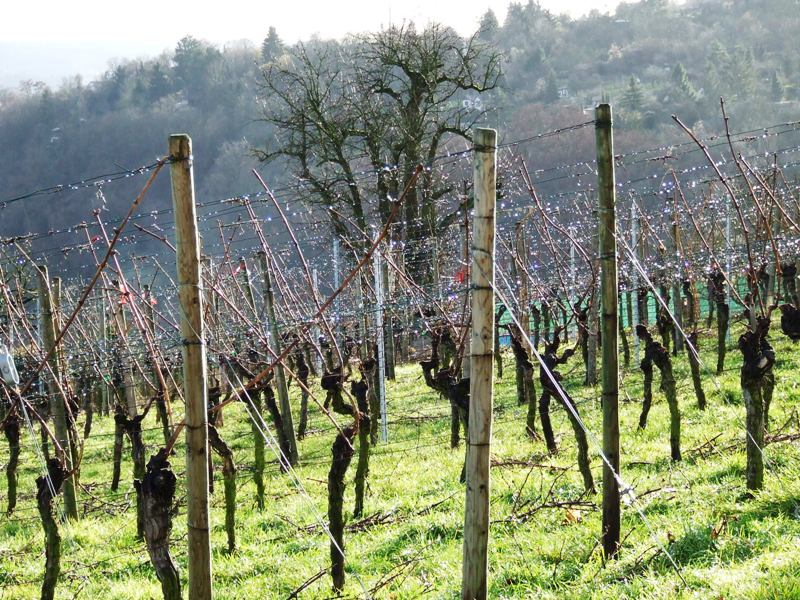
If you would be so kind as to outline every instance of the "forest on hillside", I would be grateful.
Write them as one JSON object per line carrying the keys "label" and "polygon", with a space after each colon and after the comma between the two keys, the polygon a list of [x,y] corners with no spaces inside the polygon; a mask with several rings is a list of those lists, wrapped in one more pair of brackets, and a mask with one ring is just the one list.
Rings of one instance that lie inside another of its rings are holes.
{"label": "forest on hillside", "polygon": [[[735,128],[742,131],[796,120],[800,103],[800,55],[795,44],[800,32],[800,17],[795,0],[692,0],[679,6],[663,0],[622,3],[612,15],[593,12],[577,20],[551,13],[532,1],[511,4],[506,15],[485,12],[475,38],[498,53],[501,61],[497,85],[479,97],[463,96],[463,102],[475,102],[474,124],[497,127],[503,142],[589,119],[590,109],[603,97],[614,103],[618,151],[662,146],[685,138],[669,117],[674,114],[706,136],[721,131],[719,97],[724,97]],[[103,194],[102,185],[81,185],[84,177],[125,173],[151,163],[166,152],[166,135],[186,130],[194,140],[196,182],[199,202],[245,194],[259,188],[250,171],[260,164],[253,152],[275,146],[275,125],[263,120],[275,101],[265,85],[265,73],[301,48],[334,56],[361,42],[357,37],[338,40],[313,39],[291,47],[282,42],[279,32],[265,24],[265,38],[260,46],[242,42],[220,48],[188,35],[177,42],[174,50],[149,59],[115,63],[95,82],[70,77],[56,90],[34,80],[0,92],[0,178],[3,184],[0,237],[71,227],[88,219],[93,206],[118,214],[136,193],[135,183],[114,186],[114,194]],[[568,146],[557,137],[544,142],[538,155],[525,157],[533,169],[592,157],[592,145]],[[259,167],[270,186],[287,185],[292,178],[285,162],[277,160]],[[148,208],[155,211],[169,204],[168,188],[159,186]],[[29,192],[43,189],[48,193],[25,198]],[[74,183],[76,189],[55,187]]]}

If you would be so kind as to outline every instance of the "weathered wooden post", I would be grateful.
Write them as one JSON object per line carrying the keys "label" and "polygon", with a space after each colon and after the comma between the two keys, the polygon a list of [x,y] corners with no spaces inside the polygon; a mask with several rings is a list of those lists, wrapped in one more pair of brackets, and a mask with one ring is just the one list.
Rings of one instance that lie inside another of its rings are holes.
{"label": "weathered wooden post", "polygon": [[378,248],[373,255],[374,279],[374,286],[376,298],[375,315],[376,340],[377,348],[377,367],[378,391],[379,395],[382,438],[383,443],[388,443],[388,429],[385,382],[386,367],[384,341],[383,304],[383,274],[381,253]]}
{"label": "weathered wooden post", "polygon": [[[312,280],[313,288],[312,293],[319,299],[319,290],[318,271],[315,267],[312,272]],[[320,331],[319,324],[315,323],[311,330],[312,339],[315,346],[319,343]],[[323,365],[322,358],[318,353],[314,353],[314,365],[316,373],[322,373]]]}
{"label": "weathered wooden post", "polygon": [[[334,232],[333,241],[333,254],[332,259],[333,281],[333,291],[338,290],[340,285],[340,244],[338,235]],[[337,340],[327,340],[332,349],[339,342],[340,334],[341,318],[340,299],[338,295],[333,304],[334,322],[333,333]],[[343,369],[345,365],[341,365]]]}
{"label": "weathered wooden post", "polygon": [[[636,262],[638,231],[638,220],[636,216],[636,204],[632,198],[630,213],[630,240],[632,271],[631,272],[631,291],[629,295],[636,294],[638,298],[639,278],[639,273],[634,263]],[[633,332],[634,355],[636,364],[640,364],[640,355],[639,338],[635,333],[635,326],[640,323],[640,311],[637,309],[634,316],[629,314],[631,321],[629,325]]]}
{"label": "weathered wooden post", "polygon": [[[523,340],[529,339],[530,333],[530,319],[529,296],[528,292],[529,288],[528,274],[527,270],[528,266],[528,260],[527,246],[525,238],[524,225],[525,218],[532,212],[530,210],[526,215],[515,224],[515,251],[518,259],[521,263],[521,267],[518,270],[517,282],[519,287],[518,292],[519,320],[524,334]],[[527,342],[522,342],[527,346]]]}
{"label": "weathered wooden post", "polygon": [[673,199],[672,229],[674,245],[674,256],[676,263],[676,269],[673,275],[673,285],[672,289],[673,305],[673,315],[675,322],[673,329],[673,354],[678,355],[683,349],[683,318],[682,303],[681,284],[684,274],[683,262],[681,253],[679,217],[677,197]]}
{"label": "weathered wooden post", "polygon": [[474,167],[474,213],[471,288],[472,321],[470,355],[470,402],[466,467],[466,494],[462,582],[462,600],[482,600],[487,598],[490,470],[490,450],[492,431],[494,312],[494,271],[497,131],[492,129],[476,129],[474,139],[475,156]]}
{"label": "weathered wooden post", "polygon": [[[726,209],[725,220],[726,218],[725,233],[726,263],[726,268],[725,272],[729,281],[732,286],[736,286],[736,277],[732,272],[732,254],[733,244],[731,224],[731,201],[729,195],[726,199]],[[725,326],[725,336],[727,341],[730,341],[730,330],[726,321]],[[729,297],[732,299],[735,298],[735,290],[731,288]],[[717,375],[721,375],[721,367],[718,367]],[[718,321],[721,319],[718,311]]]}
{"label": "weathered wooden post", "polygon": [[[462,269],[467,270],[470,259],[470,246],[469,242],[470,236],[469,230],[468,185],[467,180],[463,181],[462,196],[463,202],[464,218],[460,226],[461,231],[462,253]],[[471,360],[466,360],[462,357],[462,378],[470,378]],[[471,336],[466,336],[466,342],[464,350],[464,357],[470,352]],[[466,276],[463,281],[467,281]],[[466,323],[465,327],[470,327]],[[470,273],[466,271],[467,275]]]}
{"label": "weathered wooden post", "polygon": [[[60,384],[62,379],[59,357],[59,352],[53,351],[56,337],[53,301],[50,289],[48,271],[46,266],[42,265],[37,268],[39,272],[38,285],[38,295],[40,303],[40,310],[39,314],[43,348],[44,353],[51,356],[48,362],[52,376],[47,378],[47,389],[49,396],[49,402],[55,425],[55,436],[64,454],[61,458],[66,467],[67,473],[73,469],[73,456],[66,413],[66,398],[62,396]],[[70,474],[64,478],[64,508],[68,519],[78,520],[77,497],[74,474]]]}
{"label": "weathered wooden post", "polygon": [[612,119],[612,110],[610,104],[602,104],[596,108],[595,116],[597,155],[599,203],[599,256],[601,267],[602,357],[603,451],[609,463],[603,465],[603,514],[602,537],[605,556],[610,557],[617,555],[620,541],[620,499],[617,478],[619,470],[618,365],[618,296],[615,229],[615,182]]}
{"label": "weathered wooden post", "polygon": [[[296,465],[299,458],[286,380],[284,367],[282,363],[277,363],[275,371],[276,384],[280,407],[282,428],[287,441],[290,453],[286,458],[290,465]],[[279,357],[282,351],[274,304],[274,295],[271,282],[270,271],[266,253],[259,250],[258,255],[262,271],[264,290],[264,302],[270,329],[272,351]]]}
{"label": "weathered wooden post", "polygon": [[599,241],[597,235],[599,231],[599,219],[598,224],[592,236],[591,251],[594,268],[593,279],[590,284],[591,288],[591,292],[587,301],[587,353],[586,376],[586,384],[594,387],[597,383],[597,354],[599,338],[599,311],[598,311],[600,300],[598,292],[596,275],[599,269],[599,261],[597,255],[599,245]]}
{"label": "weathered wooden post", "polygon": [[183,346],[184,389],[187,460],[188,581],[189,597],[195,600],[210,600],[212,596],[211,551],[209,531],[207,386],[202,287],[200,272],[200,254],[195,206],[191,138],[185,134],[176,134],[169,137],[169,153],[172,161],[171,170],[173,209],[175,217],[177,274],[180,309],[180,330]]}

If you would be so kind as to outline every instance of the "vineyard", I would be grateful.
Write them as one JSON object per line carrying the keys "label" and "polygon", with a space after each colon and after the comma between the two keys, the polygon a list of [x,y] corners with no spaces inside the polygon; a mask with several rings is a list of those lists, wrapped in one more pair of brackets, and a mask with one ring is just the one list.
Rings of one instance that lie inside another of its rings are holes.
{"label": "vineyard", "polygon": [[[476,128],[470,141],[416,166],[404,181],[400,165],[362,166],[350,176],[363,183],[395,178],[396,197],[364,202],[369,214],[348,214],[308,200],[304,182],[273,187],[254,170],[254,192],[216,200],[195,198],[191,139],[174,134],[163,157],[141,168],[88,177],[0,200],[0,209],[23,203],[38,211],[67,192],[85,199],[86,221],[0,239],[0,456],[6,476],[0,490],[0,597],[7,598],[518,598],[800,598],[800,446],[798,247],[800,122],[769,124],[739,132],[724,110],[719,133],[695,132],[675,117],[685,142],[614,153],[610,105],[603,104],[587,120],[524,136]],[[539,169],[526,158],[553,144],[579,147],[597,157]],[[425,235],[431,214],[406,209],[436,174],[445,191],[432,200],[442,235]],[[171,180],[172,207],[154,208],[152,196],[164,178]],[[134,183],[140,191],[123,199],[120,186]]]}

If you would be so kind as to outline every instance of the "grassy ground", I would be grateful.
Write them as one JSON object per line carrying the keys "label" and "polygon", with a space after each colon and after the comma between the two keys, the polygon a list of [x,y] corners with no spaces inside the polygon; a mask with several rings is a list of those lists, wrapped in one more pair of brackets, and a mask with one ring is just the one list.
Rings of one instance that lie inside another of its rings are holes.
{"label": "grassy ground", "polygon": [[[558,456],[548,457],[543,441],[531,441],[524,433],[525,406],[517,406],[511,355],[505,355],[506,374],[496,384],[491,503],[490,598],[800,598],[800,454],[797,440],[800,356],[778,331],[772,334],[778,353],[772,423],[778,438],[766,448],[767,468],[765,491],[748,500],[744,493],[744,414],[738,383],[739,352],[729,351],[728,371],[720,378],[703,374],[709,407],[704,413],[697,409],[685,356],[677,360],[675,371],[683,416],[682,463],[669,461],[668,409],[657,387],[647,430],[637,432],[642,376],[636,369],[624,375],[621,412],[623,478],[634,486],[639,499],[623,509],[623,548],[618,560],[604,564],[598,545],[600,494],[585,497],[575,462],[575,442],[563,409],[553,407],[553,424],[561,443]],[[464,492],[458,481],[464,449],[449,449],[449,406],[423,386],[418,366],[404,366],[388,388],[390,442],[374,449],[364,522],[350,520],[346,540],[348,567],[347,596],[364,596],[358,580],[378,598],[459,598]],[[311,434],[299,444],[303,463],[297,470],[302,491],[271,463],[268,467],[266,509],[259,513],[254,500],[252,434],[240,405],[226,412],[222,436],[233,446],[239,469],[237,529],[239,551],[226,555],[221,474],[217,471],[212,513],[215,598],[283,598],[329,565],[328,541],[317,522],[326,515],[326,481],[333,433],[328,422],[312,408]],[[112,422],[102,419],[87,444],[82,471],[84,519],[63,526],[63,569],[57,598],[136,599],[161,597],[144,545],[136,540],[131,464],[126,455],[120,493],[110,493]],[[37,598],[44,563],[43,537],[32,493],[38,464],[29,436],[24,437],[19,508],[13,518],[0,517],[0,598]],[[601,416],[595,390],[581,386],[578,358],[562,369],[590,431],[599,437]],[[186,581],[185,512],[182,504],[173,530],[173,552]],[[303,591],[299,597],[330,598],[330,579],[326,574]],[[345,503],[352,508],[355,460],[350,468]],[[705,339],[702,352],[708,365],[716,364],[711,339]],[[593,473],[599,482],[602,464],[591,441]],[[154,449],[160,434],[152,421],[145,437]],[[179,451],[172,462],[181,481],[183,457]],[[5,481],[2,477],[0,504],[5,505]]]}

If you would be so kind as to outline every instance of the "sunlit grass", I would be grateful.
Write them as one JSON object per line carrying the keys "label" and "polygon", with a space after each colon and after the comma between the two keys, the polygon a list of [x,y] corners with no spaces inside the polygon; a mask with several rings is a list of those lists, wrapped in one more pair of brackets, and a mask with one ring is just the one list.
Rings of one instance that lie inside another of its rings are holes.
{"label": "sunlit grass", "polygon": [[[642,384],[637,368],[624,375],[620,411],[623,478],[635,487],[646,522],[632,506],[624,506],[622,534],[625,541],[618,560],[604,563],[598,543],[600,528],[600,494],[583,497],[572,432],[562,408],[553,405],[553,424],[561,446],[558,456],[548,457],[543,443],[524,435],[525,407],[517,405],[511,355],[505,356],[506,374],[496,384],[493,460],[506,465],[492,469],[490,589],[491,598],[800,598],[800,456],[797,440],[768,445],[765,490],[748,500],[744,493],[744,410],[739,400],[738,351],[729,350],[728,369],[720,379],[703,372],[709,409],[698,411],[685,357],[677,359],[675,371],[683,420],[682,463],[669,461],[668,410],[656,378],[654,402],[646,431],[637,431]],[[449,406],[423,385],[418,366],[401,366],[397,382],[388,383],[390,444],[377,446],[371,461],[365,516],[379,516],[381,523],[346,534],[348,573],[346,596],[363,595],[359,581],[368,589],[384,583],[376,598],[459,598],[464,492],[458,481],[464,449],[449,449]],[[297,470],[302,490],[280,473],[271,454],[266,477],[267,505],[263,513],[256,510],[251,470],[253,461],[252,434],[241,405],[228,408],[221,434],[233,448],[239,469],[236,554],[226,555],[221,473],[217,470],[212,505],[212,533],[215,598],[282,598],[329,565],[329,544],[317,521],[326,518],[327,474],[334,432],[329,422],[312,406],[308,437],[300,442],[301,464]],[[79,523],[63,524],[63,569],[57,597],[106,599],[159,598],[161,592],[143,544],[136,540],[131,466],[127,447],[119,493],[110,493],[112,423],[99,418],[86,449],[80,480],[90,488],[80,494],[88,513]],[[36,598],[44,561],[42,533],[32,494],[39,464],[27,435],[23,448],[19,508],[12,520],[0,517],[0,598]],[[772,336],[778,352],[777,385],[771,413],[772,429],[796,434],[800,361],[795,348],[776,331]],[[566,368],[567,383],[591,432],[601,437],[598,391],[579,385],[580,369],[575,358]],[[173,553],[186,583],[185,513],[182,505],[173,530]],[[300,597],[324,598],[332,595],[327,574],[309,586]],[[521,519],[537,505],[579,501],[587,503],[569,513],[566,507],[544,507]],[[161,436],[150,417],[146,439],[152,452]],[[349,471],[345,505],[352,515],[354,462]],[[712,339],[704,339],[702,353],[709,365],[715,364]],[[594,478],[601,480],[601,462],[590,440]],[[184,458],[180,449],[171,461],[181,483]],[[666,553],[674,559],[686,584],[682,582]]]}

